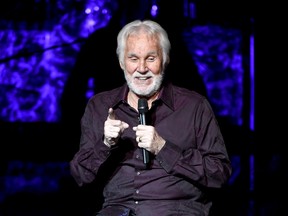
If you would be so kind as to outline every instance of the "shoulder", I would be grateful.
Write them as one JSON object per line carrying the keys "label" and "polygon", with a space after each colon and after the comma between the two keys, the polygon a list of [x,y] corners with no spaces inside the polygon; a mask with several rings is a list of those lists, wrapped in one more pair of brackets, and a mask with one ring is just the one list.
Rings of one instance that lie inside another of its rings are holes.
{"label": "shoulder", "polygon": [[182,87],[175,85],[171,85],[172,92],[173,98],[173,100],[177,101],[178,100],[191,101],[198,102],[206,100],[206,97],[203,95],[193,90],[188,89],[184,87]]}
{"label": "shoulder", "polygon": [[175,95],[179,95],[179,96],[181,95],[185,97],[189,97],[190,99],[190,97],[194,98],[203,99],[205,98],[205,96],[193,90],[187,89],[189,88],[181,87],[176,85],[172,85],[173,91],[173,92]]}
{"label": "shoulder", "polygon": [[193,90],[188,89],[183,87],[175,86],[177,85],[172,85],[171,88],[171,92],[173,104],[174,109],[176,110],[180,108],[184,108],[191,110],[191,111],[196,109],[197,110],[209,109],[210,111],[211,107],[210,104],[207,98],[203,95]]}
{"label": "shoulder", "polygon": [[124,86],[119,87],[106,91],[100,92],[96,94],[89,99],[88,104],[91,104],[99,106],[99,105],[111,107],[115,106],[118,103],[123,100],[124,100],[125,96],[126,89],[126,85],[122,85]]}

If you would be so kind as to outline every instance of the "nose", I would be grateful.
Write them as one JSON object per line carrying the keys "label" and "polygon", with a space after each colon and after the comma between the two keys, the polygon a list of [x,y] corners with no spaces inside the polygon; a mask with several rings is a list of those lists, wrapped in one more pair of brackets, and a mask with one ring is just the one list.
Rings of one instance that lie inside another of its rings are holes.
{"label": "nose", "polygon": [[144,60],[140,60],[138,66],[138,70],[140,73],[144,73],[148,71],[147,64],[146,66],[146,61]]}

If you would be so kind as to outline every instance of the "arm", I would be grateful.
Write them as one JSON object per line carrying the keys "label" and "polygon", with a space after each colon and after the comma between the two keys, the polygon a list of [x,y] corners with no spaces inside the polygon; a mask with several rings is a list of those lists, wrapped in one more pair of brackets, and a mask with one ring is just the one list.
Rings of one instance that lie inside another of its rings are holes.
{"label": "arm", "polygon": [[156,158],[164,169],[169,173],[187,178],[203,186],[209,187],[218,188],[225,184],[230,176],[232,171],[231,165],[226,148],[218,123],[208,102],[204,99],[198,106],[195,112],[190,112],[192,116],[187,113],[187,117],[188,121],[192,121],[193,127],[188,129],[186,136],[187,136],[186,140],[189,140],[188,147],[184,148],[178,143],[174,143],[168,140],[167,139],[164,146],[158,154]]}
{"label": "arm", "polygon": [[81,120],[81,135],[79,151],[75,154],[73,158],[70,162],[70,171],[79,186],[81,186],[84,184],[90,183],[96,179],[99,170],[101,166],[108,158],[113,150],[113,146],[117,144],[119,138],[125,129],[129,127],[129,125],[122,121],[116,119],[115,115],[112,108],[109,109],[107,118],[107,111],[103,106],[95,105],[100,103],[94,103],[91,99],[87,105],[84,115]]}
{"label": "arm", "polygon": [[103,134],[103,129],[104,121],[102,120],[101,113],[93,104],[90,99],[87,105],[83,116],[81,120],[81,134],[79,150],[76,153],[73,158],[70,162],[70,170],[71,174],[74,178],[79,186],[82,186],[83,184],[92,182],[95,178],[100,167],[102,163],[104,163],[109,156],[110,148],[103,144],[102,138]]}

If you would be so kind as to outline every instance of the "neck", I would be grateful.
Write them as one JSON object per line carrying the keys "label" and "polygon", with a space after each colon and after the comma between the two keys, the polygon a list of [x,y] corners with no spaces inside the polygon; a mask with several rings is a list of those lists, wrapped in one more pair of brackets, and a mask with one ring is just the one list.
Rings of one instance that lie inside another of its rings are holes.
{"label": "neck", "polygon": [[[130,106],[137,110],[138,108],[138,100],[143,97],[140,97],[132,92],[130,90],[127,97],[127,101]],[[159,92],[156,92],[154,95],[148,98],[146,98],[147,100],[149,109],[151,108],[152,104],[152,102],[156,100],[158,98]]]}

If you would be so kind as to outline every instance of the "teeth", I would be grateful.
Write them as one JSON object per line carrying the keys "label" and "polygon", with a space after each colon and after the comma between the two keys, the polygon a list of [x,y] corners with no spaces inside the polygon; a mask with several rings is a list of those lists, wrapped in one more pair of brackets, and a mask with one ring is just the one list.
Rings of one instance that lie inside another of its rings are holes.
{"label": "teeth", "polygon": [[146,80],[148,78],[144,77],[141,77],[138,79],[142,80]]}

